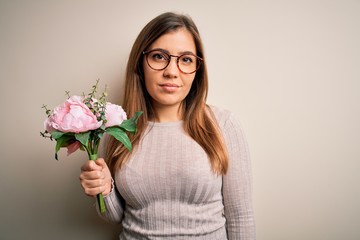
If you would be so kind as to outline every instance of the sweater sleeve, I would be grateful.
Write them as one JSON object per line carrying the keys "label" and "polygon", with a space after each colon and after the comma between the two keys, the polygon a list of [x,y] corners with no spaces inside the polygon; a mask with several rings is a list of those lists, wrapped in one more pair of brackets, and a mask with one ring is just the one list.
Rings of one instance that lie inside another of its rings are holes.
{"label": "sweater sleeve", "polygon": [[226,227],[229,240],[256,240],[254,216],[252,202],[252,182],[250,157],[247,142],[244,133],[239,123],[233,114],[230,113],[223,126],[223,134],[226,146],[227,146],[229,157],[229,164],[227,174],[223,176],[223,188],[222,190],[226,223]]}
{"label": "sweater sleeve", "polygon": [[106,208],[106,212],[101,214],[99,208],[97,203],[96,205],[96,209],[99,216],[103,219],[111,223],[119,223],[122,221],[124,210],[124,201],[121,196],[117,190],[115,185],[113,189],[108,195],[104,196],[104,200]]}

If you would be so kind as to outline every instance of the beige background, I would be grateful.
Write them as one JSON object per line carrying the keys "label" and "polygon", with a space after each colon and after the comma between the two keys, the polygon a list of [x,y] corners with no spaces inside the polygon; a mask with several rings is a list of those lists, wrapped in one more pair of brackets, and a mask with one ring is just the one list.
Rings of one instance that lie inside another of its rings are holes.
{"label": "beige background", "polygon": [[59,162],[53,159],[54,143],[39,137],[45,115],[40,107],[44,103],[53,108],[65,99],[64,91],[69,89],[73,95],[88,91],[97,78],[109,86],[109,100],[119,103],[125,66],[131,45],[141,28],[152,18],[165,11],[172,10],[190,14],[198,25],[204,41],[210,76],[210,88],[209,103],[230,109],[237,114],[247,134],[252,156],[255,213],[258,239],[269,240],[351,240],[360,239],[360,146],[360,106],[360,1],[341,0],[283,1],[96,1],[0,0],[0,37],[1,111],[0,220],[0,239],[117,239],[118,226],[109,225],[98,218],[94,210],[93,200],[84,195],[78,181],[79,167],[86,159],[86,154],[82,152],[66,157],[65,151],[61,150]]}

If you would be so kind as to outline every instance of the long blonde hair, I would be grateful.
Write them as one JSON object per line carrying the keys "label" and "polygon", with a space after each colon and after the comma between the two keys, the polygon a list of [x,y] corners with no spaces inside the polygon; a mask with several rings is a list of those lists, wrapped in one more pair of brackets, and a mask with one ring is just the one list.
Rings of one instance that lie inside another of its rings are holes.
{"label": "long blonde hair", "polygon": [[[169,32],[184,28],[192,34],[195,43],[198,56],[204,59],[204,52],[198,29],[190,17],[184,15],[168,12],[160,15],[153,19],[142,29],[134,43],[129,58],[126,71],[125,92],[122,106],[130,117],[134,115],[136,111],[143,111],[143,115],[138,119],[138,129],[136,135],[130,136],[134,149],[139,143],[140,139],[146,128],[150,118],[154,117],[155,113],[151,103],[151,98],[145,87],[143,67],[143,51],[147,51],[151,44],[161,36]],[[206,62],[204,61],[196,72],[194,80],[188,95],[184,100],[182,104],[184,115],[184,130],[190,136],[204,149],[208,156],[213,172],[217,174],[226,174],[228,166],[228,155],[221,132],[210,108],[206,105],[206,101],[208,90],[208,79],[206,66]],[[126,148],[113,138],[110,138],[107,148],[105,158],[113,174],[120,168],[130,155]]]}

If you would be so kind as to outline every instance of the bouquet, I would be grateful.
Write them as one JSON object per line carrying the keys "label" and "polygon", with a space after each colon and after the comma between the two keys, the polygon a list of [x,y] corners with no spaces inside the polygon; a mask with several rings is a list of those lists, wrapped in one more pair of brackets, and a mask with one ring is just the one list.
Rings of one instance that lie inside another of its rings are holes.
{"label": "bouquet", "polygon": [[[92,91],[87,95],[77,96],[79,95],[70,96],[68,91],[66,91],[67,98],[65,102],[52,110],[48,109],[46,105],[43,105],[47,115],[44,124],[45,131],[40,133],[42,137],[48,138],[56,141],[55,152],[55,159],[58,160],[58,151],[62,148],[67,148],[67,156],[79,149],[87,152],[89,159],[95,161],[98,157],[98,150],[101,139],[105,133],[109,134],[119,141],[130,151],[132,150],[132,145],[127,133],[135,134],[137,121],[142,112],[136,112],[132,118],[127,119],[127,115],[121,106],[107,102],[106,100],[107,94],[105,89],[98,100],[95,95],[97,91],[99,80],[97,80],[96,84],[92,87]],[[102,194],[100,192],[97,197],[99,208],[101,213],[107,212]]]}

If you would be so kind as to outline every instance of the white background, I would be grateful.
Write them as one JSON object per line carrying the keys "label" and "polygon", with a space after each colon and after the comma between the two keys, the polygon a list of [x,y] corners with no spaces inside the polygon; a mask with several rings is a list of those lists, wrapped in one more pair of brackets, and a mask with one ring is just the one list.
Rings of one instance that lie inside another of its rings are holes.
{"label": "white background", "polygon": [[262,1],[154,1],[96,1],[0,0],[0,100],[1,106],[0,219],[0,239],[117,239],[119,226],[110,225],[98,218],[94,208],[94,201],[83,194],[78,178],[81,164],[88,159],[83,151],[67,157],[65,150],[61,150],[59,162],[53,159],[55,144],[39,136],[45,118],[42,103],[52,108],[65,100],[64,91],[69,90],[73,94],[88,92],[98,77],[102,86],[109,85],[109,100],[120,104],[125,68],[130,49],[138,33],[147,22],[164,11],[175,11],[190,14],[198,26],[204,42],[210,77],[210,91],[208,103],[235,111],[244,128],[251,149],[254,190],[253,195],[258,239],[269,240],[360,240],[360,146],[360,2],[348,0]]}

